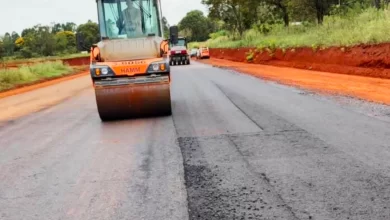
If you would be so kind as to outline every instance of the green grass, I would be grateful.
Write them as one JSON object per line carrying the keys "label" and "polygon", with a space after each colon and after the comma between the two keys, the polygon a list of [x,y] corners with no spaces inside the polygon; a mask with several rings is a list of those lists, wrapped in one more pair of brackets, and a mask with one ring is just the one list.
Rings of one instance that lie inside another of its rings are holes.
{"label": "green grass", "polygon": [[286,28],[281,25],[274,25],[272,31],[266,35],[253,29],[246,31],[241,39],[235,40],[229,36],[223,36],[213,37],[206,42],[194,44],[204,44],[213,48],[239,48],[237,47],[280,48],[311,47],[315,49],[322,47],[337,46],[350,46],[360,44],[375,44],[385,42],[390,42],[390,14],[390,10],[378,10],[370,8],[357,15],[344,17],[336,16],[326,16],[322,26],[316,25],[309,25],[291,26]]}
{"label": "green grass", "polygon": [[89,54],[75,53],[77,54],[69,54],[54,56],[42,57],[26,59],[18,59],[14,57],[5,57],[4,60],[5,63],[18,63],[33,62],[52,61],[60,59],[78,58],[81,57],[88,57],[91,55]]}
{"label": "green grass", "polygon": [[70,74],[75,70],[71,67],[63,64],[62,61],[46,61],[48,62],[38,63],[30,66],[24,65],[18,68],[12,69],[8,69],[6,68],[0,69],[0,91],[7,90],[12,88],[18,85],[30,83],[43,79],[55,77]]}

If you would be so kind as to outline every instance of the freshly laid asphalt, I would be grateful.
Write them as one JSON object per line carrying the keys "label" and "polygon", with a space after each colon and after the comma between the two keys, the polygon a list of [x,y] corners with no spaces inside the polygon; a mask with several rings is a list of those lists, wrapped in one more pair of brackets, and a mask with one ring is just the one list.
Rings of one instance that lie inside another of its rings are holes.
{"label": "freshly laid asphalt", "polygon": [[69,98],[41,110],[10,121],[4,120],[0,124],[0,219],[8,220],[25,219],[33,220],[58,219],[151,219],[181,220],[186,219],[384,219],[390,219],[390,123],[318,98],[300,90],[192,61],[191,65],[172,67],[172,78],[171,91],[173,112],[172,116],[107,122],[102,123],[97,113],[94,93],[86,77],[75,79],[67,85],[86,84]]}

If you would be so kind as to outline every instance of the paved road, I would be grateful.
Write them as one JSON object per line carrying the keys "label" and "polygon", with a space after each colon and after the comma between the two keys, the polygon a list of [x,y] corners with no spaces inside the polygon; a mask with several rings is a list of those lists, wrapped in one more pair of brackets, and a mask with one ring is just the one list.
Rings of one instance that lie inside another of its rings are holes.
{"label": "paved road", "polygon": [[93,92],[90,88],[78,93],[75,97],[34,114],[3,124],[0,129],[0,219],[10,220],[19,219],[39,220],[48,219],[167,219],[171,220],[200,219],[390,219],[390,123],[318,98],[302,91],[194,62],[191,66],[178,66],[173,68],[172,96],[173,116],[167,117],[102,123],[97,114]]}

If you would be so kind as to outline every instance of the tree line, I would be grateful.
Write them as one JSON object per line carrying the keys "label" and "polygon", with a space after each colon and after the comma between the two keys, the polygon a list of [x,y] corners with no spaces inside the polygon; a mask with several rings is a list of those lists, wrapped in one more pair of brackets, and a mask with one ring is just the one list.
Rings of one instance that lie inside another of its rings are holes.
{"label": "tree line", "polygon": [[38,25],[22,30],[20,36],[17,32],[5,33],[0,39],[0,57],[4,57],[6,56],[20,58],[27,58],[58,55],[69,54],[77,52],[75,32],[82,32],[86,38],[85,42],[88,47],[100,40],[98,24],[89,20],[88,22],[78,25],[72,22],[62,23],[57,23],[53,25]]}
{"label": "tree line", "polygon": [[182,35],[186,36],[192,41],[203,41],[209,38],[210,34],[217,31],[226,30],[241,37],[245,31],[251,29],[255,29],[262,33],[267,34],[274,24],[282,24],[286,27],[290,26],[291,22],[302,22],[320,25],[323,24],[325,16],[332,15],[346,16],[352,11],[358,12],[370,7],[374,7],[379,10],[384,8],[388,5],[390,0],[202,0],[202,4],[206,5],[210,13],[206,16],[199,10],[190,11],[179,23],[179,27]]}
{"label": "tree line", "polygon": [[[22,30],[21,34],[16,32],[6,33],[2,36],[0,34],[0,58],[5,57],[27,58],[47,56],[71,54],[77,52],[76,39],[76,33],[79,32],[85,36],[84,47],[89,48],[95,43],[100,41],[99,27],[98,24],[89,20],[88,22],[78,25],[72,22],[60,23],[56,23],[52,25],[38,25]],[[169,29],[167,20],[164,16],[162,20],[164,30],[164,34],[167,38],[169,35]]]}

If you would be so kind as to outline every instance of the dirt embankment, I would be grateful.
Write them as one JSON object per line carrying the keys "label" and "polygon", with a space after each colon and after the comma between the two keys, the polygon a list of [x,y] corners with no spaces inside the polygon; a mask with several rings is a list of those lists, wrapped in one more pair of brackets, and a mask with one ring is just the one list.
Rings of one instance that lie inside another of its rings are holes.
{"label": "dirt embankment", "polygon": [[327,94],[336,95],[345,95],[383,104],[390,105],[390,79],[386,79],[349,75],[324,72],[312,71],[286,67],[277,67],[269,65],[251,64],[240,62],[234,62],[227,60],[212,58],[209,60],[202,60],[201,62],[218,67],[231,69],[257,77],[268,80],[274,81],[279,83],[298,87]]}
{"label": "dirt embankment", "polygon": [[[353,75],[365,76],[390,79],[390,42],[376,45],[359,45],[351,47],[332,47],[324,49],[311,47],[290,49],[277,49],[273,50],[269,49],[256,50],[256,48],[222,49],[218,48],[210,48],[211,57],[215,58],[241,62],[248,62],[252,63],[304,69]],[[249,62],[247,58],[252,54],[252,58]]]}
{"label": "dirt embankment", "polygon": [[[71,66],[80,66],[89,65],[90,61],[90,57],[78,57],[76,58],[59,59],[65,64],[65,63]],[[48,61],[48,60],[44,60],[40,61],[35,61],[17,62],[10,62],[5,64],[7,68],[16,68],[21,65],[31,65],[42,62]],[[59,60],[57,59],[53,59],[52,61]]]}
{"label": "dirt embankment", "polygon": [[80,66],[89,65],[90,63],[90,57],[78,57],[80,58],[76,58],[62,59],[63,63],[66,63],[71,66]]}

